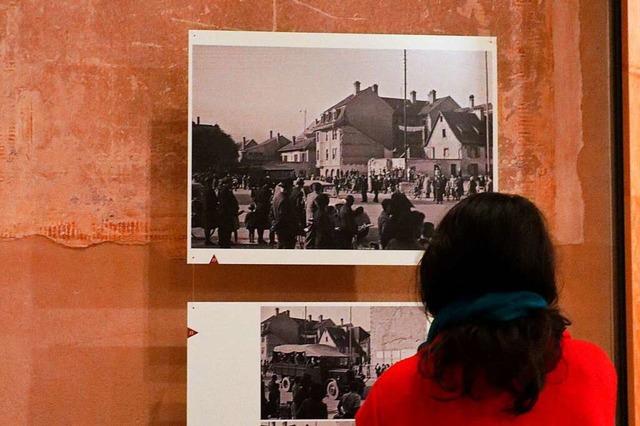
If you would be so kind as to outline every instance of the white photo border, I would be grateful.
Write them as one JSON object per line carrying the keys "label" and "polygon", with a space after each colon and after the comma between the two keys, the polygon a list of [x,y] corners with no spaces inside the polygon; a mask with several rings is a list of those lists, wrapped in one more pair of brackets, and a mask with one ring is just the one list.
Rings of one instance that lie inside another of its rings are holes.
{"label": "white photo border", "polygon": [[[498,101],[497,38],[485,36],[425,35],[323,33],[289,33],[246,31],[189,30],[188,108],[188,145],[187,200],[192,200],[192,166],[193,78],[193,46],[283,47],[306,48],[371,49],[375,50],[390,49],[400,50],[405,49],[450,51],[485,51],[491,53],[488,71],[493,83],[491,92],[493,120],[492,126],[493,136],[492,146],[493,180],[494,190],[498,191],[499,152],[498,147]],[[422,250],[286,250],[199,248],[192,248],[191,217],[191,201],[187,202],[187,264],[270,264],[293,265],[363,265],[414,266],[418,264],[422,256]]]}
{"label": "white photo border", "polygon": [[[260,426],[260,409],[259,390],[261,339],[260,333],[261,313],[262,308],[277,307],[403,307],[421,309],[422,305],[416,302],[189,302],[188,306],[187,327],[198,333],[187,339],[187,425],[220,424],[228,424],[254,426]],[[319,424],[326,423],[335,424],[336,420],[313,420]]]}

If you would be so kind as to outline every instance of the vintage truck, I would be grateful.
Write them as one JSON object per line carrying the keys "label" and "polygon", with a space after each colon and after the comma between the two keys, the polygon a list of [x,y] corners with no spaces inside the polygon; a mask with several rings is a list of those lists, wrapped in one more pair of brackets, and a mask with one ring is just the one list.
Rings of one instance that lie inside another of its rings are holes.
{"label": "vintage truck", "polygon": [[308,374],[312,382],[323,384],[328,397],[335,400],[348,391],[350,381],[354,379],[354,375],[350,368],[348,355],[342,353],[334,347],[321,344],[288,344],[276,346],[273,351],[270,370],[279,377],[281,389],[288,392],[292,391],[293,380],[297,378],[301,379]]}

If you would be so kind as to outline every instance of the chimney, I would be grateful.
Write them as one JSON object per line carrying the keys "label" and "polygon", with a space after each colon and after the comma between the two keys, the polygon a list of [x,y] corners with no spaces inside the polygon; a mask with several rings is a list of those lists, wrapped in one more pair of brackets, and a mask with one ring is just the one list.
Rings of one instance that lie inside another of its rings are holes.
{"label": "chimney", "polygon": [[195,124],[200,125],[200,116],[197,116],[197,123]]}
{"label": "chimney", "polygon": [[378,84],[373,84],[373,86],[372,87],[375,94],[378,94]]}
{"label": "chimney", "polygon": [[470,95],[469,98],[470,107],[473,108],[474,108],[475,104],[474,99],[475,99],[474,95]]}
{"label": "chimney", "polygon": [[279,132],[278,131],[277,136],[278,141],[279,141],[281,136]]}
{"label": "chimney", "polygon": [[340,322],[341,326],[345,325],[344,324],[344,319],[342,318],[341,317]]}
{"label": "chimney", "polygon": [[323,320],[323,315],[321,315],[323,314],[319,315],[319,321],[322,322]]}
{"label": "chimney", "polygon": [[276,316],[279,315],[280,312],[278,311],[280,311],[279,308],[275,307],[277,308],[275,308]]}
{"label": "chimney", "polygon": [[429,99],[428,99],[430,103],[435,103],[436,99],[436,92],[435,90],[431,90],[429,93]]}
{"label": "chimney", "polygon": [[270,139],[274,138],[273,137],[273,130],[270,130]]}
{"label": "chimney", "polygon": [[414,90],[410,92],[411,99],[411,103],[414,104],[416,103],[417,99],[417,92]]}
{"label": "chimney", "polygon": [[292,139],[293,146],[294,145],[296,144],[296,136],[293,136]]}
{"label": "chimney", "polygon": [[241,150],[243,151],[245,150],[246,142],[246,137],[243,136],[243,142],[242,140]]}
{"label": "chimney", "polygon": [[312,315],[310,313],[308,316],[308,319],[311,323],[312,319]]}
{"label": "chimney", "polygon": [[354,90],[355,94],[358,94],[360,92],[360,88],[361,84],[360,81],[355,81],[354,84]]}

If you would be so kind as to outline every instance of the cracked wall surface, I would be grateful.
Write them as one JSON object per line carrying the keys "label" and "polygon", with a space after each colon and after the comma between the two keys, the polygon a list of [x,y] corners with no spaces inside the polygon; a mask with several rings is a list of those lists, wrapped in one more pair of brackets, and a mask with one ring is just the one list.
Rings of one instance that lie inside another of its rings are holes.
{"label": "cracked wall surface", "polygon": [[[0,106],[0,160],[3,183],[0,194],[5,219],[0,225],[0,236],[8,240],[38,234],[65,245],[82,247],[101,242],[138,243],[165,240],[175,254],[181,252],[185,243],[187,94],[187,29],[230,29],[335,32],[384,32],[477,35],[498,36],[500,185],[504,190],[526,194],[540,204],[552,222],[560,243],[583,242],[584,212],[583,192],[576,165],[584,143],[580,120],[582,81],[580,62],[578,1],[560,3],[554,10],[552,2],[511,1],[508,8],[491,1],[394,2],[376,7],[365,1],[327,2],[292,0],[285,1],[191,2],[187,5],[177,2],[99,2],[86,0],[69,2],[8,2],[0,6],[1,89],[4,101]],[[554,80],[566,80],[566,84],[554,84]],[[572,25],[558,25],[572,19]],[[556,25],[558,36],[550,28]]]}
{"label": "cracked wall surface", "polygon": [[225,0],[219,1],[9,0],[0,3],[0,222],[0,294],[3,343],[0,347],[0,412],[9,424],[184,424],[186,399],[186,301],[410,301],[416,299],[416,269],[387,267],[311,267],[186,265],[187,33],[189,29],[371,33],[491,35],[498,36],[500,187],[532,198],[544,210],[557,243],[563,309],[573,321],[573,335],[593,341],[613,355],[612,248],[608,43],[608,13],[605,1],[444,0],[416,1]]}

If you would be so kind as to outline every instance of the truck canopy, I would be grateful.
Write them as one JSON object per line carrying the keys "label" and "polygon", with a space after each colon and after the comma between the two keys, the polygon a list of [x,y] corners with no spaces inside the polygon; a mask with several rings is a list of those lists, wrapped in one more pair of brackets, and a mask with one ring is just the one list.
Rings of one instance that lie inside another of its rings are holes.
{"label": "truck canopy", "polygon": [[293,344],[278,345],[274,348],[274,352],[285,353],[283,354],[302,353],[308,357],[320,357],[343,358],[347,358],[348,356],[342,353],[332,346],[320,344],[307,344],[303,345]]}

